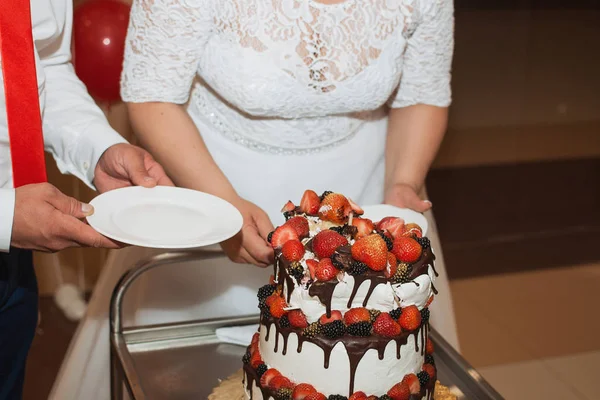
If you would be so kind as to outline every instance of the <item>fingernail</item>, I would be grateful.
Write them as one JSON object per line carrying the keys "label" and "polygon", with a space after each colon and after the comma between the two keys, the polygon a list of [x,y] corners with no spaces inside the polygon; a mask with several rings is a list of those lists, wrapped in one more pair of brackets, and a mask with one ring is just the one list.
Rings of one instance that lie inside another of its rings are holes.
{"label": "fingernail", "polygon": [[432,205],[431,201],[427,200],[424,200],[424,202],[429,204],[429,206],[433,206]]}
{"label": "fingernail", "polygon": [[94,210],[92,206],[90,204],[82,203],[82,207],[81,208],[82,212],[86,215],[92,215]]}
{"label": "fingernail", "polygon": [[155,179],[149,176],[148,176],[143,179],[147,182],[153,182],[154,180]]}

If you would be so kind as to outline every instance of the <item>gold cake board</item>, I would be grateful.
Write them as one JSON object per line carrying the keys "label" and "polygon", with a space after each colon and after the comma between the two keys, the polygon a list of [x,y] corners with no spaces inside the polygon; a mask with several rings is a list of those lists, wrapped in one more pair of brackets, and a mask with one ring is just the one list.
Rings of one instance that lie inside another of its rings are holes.
{"label": "gold cake board", "polygon": [[[246,397],[242,382],[243,378],[243,371],[241,368],[240,370],[219,384],[208,397],[208,400],[246,400]],[[434,400],[456,400],[457,398],[455,395],[451,394],[448,388],[442,385],[437,381],[434,394]]]}

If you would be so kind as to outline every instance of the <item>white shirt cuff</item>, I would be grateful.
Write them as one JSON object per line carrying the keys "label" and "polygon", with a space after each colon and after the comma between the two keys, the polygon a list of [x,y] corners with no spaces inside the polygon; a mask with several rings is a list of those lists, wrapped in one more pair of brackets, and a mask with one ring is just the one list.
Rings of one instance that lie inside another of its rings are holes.
{"label": "white shirt cuff", "polygon": [[9,252],[11,242],[15,205],[15,190],[13,189],[0,188],[0,252]]}
{"label": "white shirt cuff", "polygon": [[116,144],[124,143],[128,143],[124,138],[115,131],[104,124],[97,125],[88,127],[85,132],[77,135],[74,139],[74,144],[70,159],[71,163],[55,158],[59,169],[62,173],[70,173],[76,176],[90,187],[95,190],[93,183],[96,165],[101,157],[108,148]]}

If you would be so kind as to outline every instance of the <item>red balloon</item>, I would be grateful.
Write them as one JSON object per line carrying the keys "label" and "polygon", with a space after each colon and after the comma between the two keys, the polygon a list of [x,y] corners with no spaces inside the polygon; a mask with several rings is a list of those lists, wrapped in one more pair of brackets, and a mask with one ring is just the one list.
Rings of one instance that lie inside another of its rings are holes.
{"label": "red balloon", "polygon": [[74,68],[78,76],[87,87],[90,94],[95,98],[102,101],[112,102],[120,100],[120,77],[122,69],[125,41],[128,26],[130,6],[120,1],[114,0],[90,0],[78,6],[74,12],[73,31]]}

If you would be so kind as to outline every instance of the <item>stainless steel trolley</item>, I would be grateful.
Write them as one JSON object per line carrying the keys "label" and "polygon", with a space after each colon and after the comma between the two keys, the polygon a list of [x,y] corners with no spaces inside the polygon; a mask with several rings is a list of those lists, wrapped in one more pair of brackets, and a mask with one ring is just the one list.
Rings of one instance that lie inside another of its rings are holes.
{"label": "stainless steel trolley", "polygon": [[[243,317],[193,321],[181,323],[124,328],[122,310],[124,296],[133,282],[148,270],[164,265],[194,261],[208,261],[223,255],[216,252],[178,252],[158,255],[142,261],[122,276],[113,293],[110,309],[111,373],[111,395],[113,400],[122,400],[127,393],[134,400],[157,399],[189,400],[206,399],[218,382],[241,368],[241,359],[245,351],[245,347],[220,342],[214,332],[221,327],[258,323],[258,314]],[[495,400],[503,398],[433,329],[430,335],[436,347],[436,362],[440,381],[446,385],[453,387],[461,393],[459,399],[482,400]]]}

